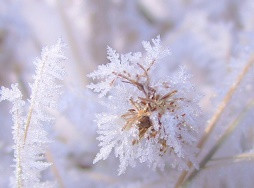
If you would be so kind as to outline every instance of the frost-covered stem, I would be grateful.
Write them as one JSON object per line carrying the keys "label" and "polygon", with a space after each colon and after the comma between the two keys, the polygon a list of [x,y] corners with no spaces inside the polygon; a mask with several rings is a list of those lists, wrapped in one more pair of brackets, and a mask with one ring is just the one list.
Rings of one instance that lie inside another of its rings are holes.
{"label": "frost-covered stem", "polygon": [[22,139],[21,139],[23,135],[23,120],[22,116],[23,112],[23,107],[25,103],[22,99],[22,94],[18,88],[18,84],[13,84],[10,89],[3,87],[1,87],[0,94],[0,102],[4,100],[7,100],[14,104],[13,105],[13,106],[10,112],[11,112],[12,116],[13,124],[12,130],[13,128],[12,134],[13,132],[14,146],[14,153],[15,169],[14,173],[16,177],[15,182],[16,187],[21,188],[23,187],[23,183],[21,159]]}
{"label": "frost-covered stem", "polygon": [[31,106],[30,106],[27,118],[25,126],[25,133],[23,143],[23,147],[25,144],[26,140],[28,132],[28,131],[30,124],[33,110],[33,106],[31,103]]}
{"label": "frost-covered stem", "polygon": [[47,59],[43,62],[43,63],[40,73],[39,79],[35,80],[36,86],[34,94],[33,92],[32,102],[31,100],[31,105],[30,105],[28,114],[25,126],[25,130],[24,141],[23,145],[24,147],[27,138],[28,130],[29,129],[32,116],[34,106],[37,94],[39,88],[39,84],[42,79],[42,77],[44,69]]}
{"label": "frost-covered stem", "polygon": [[[22,174],[21,159],[21,147],[22,147],[20,142],[16,141],[18,142],[16,143],[18,148],[17,151],[17,156],[16,171],[16,175],[17,179],[16,182],[18,186],[18,188],[22,188]],[[17,138],[20,138],[20,131],[21,127],[19,123],[17,122],[18,123],[17,126]],[[16,113],[17,117],[19,113],[19,110],[17,110]]]}
{"label": "frost-covered stem", "polygon": [[[21,125],[18,118],[21,118],[21,111],[17,108],[13,116],[17,118],[15,122],[14,123],[14,131],[16,131],[16,135],[15,136],[14,134],[14,138],[17,138],[14,141],[17,148],[16,147],[15,153],[17,162],[16,163],[16,171],[15,173],[17,178],[16,180],[16,184],[18,188],[22,188],[23,187],[22,174],[21,157],[21,151],[22,147],[21,140]],[[15,134],[15,132],[13,133]]]}
{"label": "frost-covered stem", "polygon": [[[56,101],[61,93],[60,91],[61,85],[55,81],[63,80],[65,73],[65,65],[64,60],[66,59],[62,52],[63,45],[59,39],[57,44],[49,48],[47,47],[42,50],[41,59],[38,59],[34,62],[36,66],[36,73],[34,76],[34,82],[31,86],[32,92],[29,103],[30,103],[27,115],[25,117],[23,112],[25,103],[22,99],[23,95],[18,88],[18,84],[13,84],[10,89],[2,87],[0,91],[0,101],[7,100],[13,103],[13,106],[11,110],[12,118],[14,123],[13,128],[14,150],[14,155],[15,169],[14,174],[15,176],[12,182],[13,186],[18,188],[27,187],[40,187],[45,185],[50,186],[50,182],[45,183],[40,181],[41,177],[39,173],[51,165],[43,160],[45,152],[46,143],[48,143],[47,132],[43,128],[44,123],[49,126],[54,118],[46,109],[52,109],[57,107]],[[47,96],[47,100],[43,99]]]}
{"label": "frost-covered stem", "polygon": [[[248,72],[251,67],[253,66],[254,62],[254,53],[250,58],[248,62],[241,72],[238,76],[236,80],[231,87],[227,93],[223,100],[220,104],[214,115],[212,117],[208,124],[207,128],[205,129],[205,133],[199,142],[197,146],[201,149],[202,149],[207,140],[211,134],[215,126],[225,109],[233,95],[236,90],[245,76]],[[176,188],[181,187],[188,173],[188,171],[184,171],[180,176],[175,186]],[[193,163],[189,162],[188,163],[189,168],[191,168]]]}

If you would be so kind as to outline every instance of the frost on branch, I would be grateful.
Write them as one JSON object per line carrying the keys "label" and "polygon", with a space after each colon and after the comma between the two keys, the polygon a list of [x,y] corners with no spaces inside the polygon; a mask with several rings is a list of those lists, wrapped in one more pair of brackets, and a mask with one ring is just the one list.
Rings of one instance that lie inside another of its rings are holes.
{"label": "frost on branch", "polygon": [[197,135],[199,127],[198,118],[199,114],[198,95],[190,81],[190,77],[186,72],[185,67],[180,67],[178,71],[169,77],[162,77],[156,73],[155,68],[160,65],[160,59],[169,54],[169,50],[163,48],[160,43],[160,38],[158,37],[151,42],[142,42],[145,51],[145,55],[138,53],[129,53],[124,55],[120,55],[110,48],[108,48],[108,57],[110,63],[97,67],[99,68],[88,76],[98,80],[97,83],[89,85],[88,87],[99,93],[100,97],[104,97],[109,112],[97,115],[98,132],[101,149],[94,160],[95,163],[101,159],[105,160],[114,149],[115,156],[120,159],[119,174],[123,174],[128,166],[135,167],[137,162],[143,163],[147,163],[149,167],[164,169],[165,165],[182,170],[188,170],[187,162],[190,161],[197,167],[195,159],[195,155],[198,150],[196,147]]}
{"label": "frost on branch", "polygon": [[52,183],[40,181],[40,172],[44,170],[50,166],[50,163],[45,162],[44,156],[46,151],[46,144],[50,142],[47,136],[47,132],[45,126],[51,124],[54,118],[50,112],[51,109],[57,108],[57,100],[60,94],[61,85],[58,81],[63,79],[65,74],[65,65],[64,60],[66,59],[62,52],[63,45],[59,39],[57,44],[51,47],[47,47],[42,50],[41,59],[37,59],[35,62],[36,70],[34,77],[34,81],[31,85],[31,96],[28,103],[28,111],[26,115],[24,113],[24,107],[25,103],[22,99],[22,95],[18,88],[17,84],[14,85],[9,89],[2,87],[0,100],[8,100],[14,104],[11,111],[13,118],[14,125],[13,127],[14,149],[15,174],[11,183],[13,187],[53,187]]}

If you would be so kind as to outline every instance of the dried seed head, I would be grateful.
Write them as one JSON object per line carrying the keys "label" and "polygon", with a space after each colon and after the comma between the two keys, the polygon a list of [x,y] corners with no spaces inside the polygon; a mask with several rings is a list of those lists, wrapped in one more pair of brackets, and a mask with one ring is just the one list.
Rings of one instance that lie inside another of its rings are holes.
{"label": "dried seed head", "polygon": [[184,69],[180,69],[180,71],[168,78],[164,78],[154,72],[155,68],[158,64],[160,58],[169,52],[160,47],[159,38],[153,40],[154,47],[148,42],[142,42],[147,54],[144,59],[140,53],[121,55],[117,54],[114,50],[109,49],[108,54],[111,62],[109,64],[100,66],[99,69],[90,75],[93,78],[97,78],[102,81],[97,84],[91,84],[89,87],[105,96],[108,91],[111,95],[105,99],[110,113],[98,115],[99,136],[100,143],[102,147],[94,162],[96,162],[101,159],[106,159],[113,148],[116,155],[120,160],[119,174],[123,173],[128,165],[135,166],[137,159],[141,162],[147,162],[149,166],[164,168],[165,164],[182,169],[188,169],[187,161],[195,162],[196,145],[196,129],[199,125],[196,123],[198,108],[195,97],[197,93],[189,81],[189,77],[185,73]]}

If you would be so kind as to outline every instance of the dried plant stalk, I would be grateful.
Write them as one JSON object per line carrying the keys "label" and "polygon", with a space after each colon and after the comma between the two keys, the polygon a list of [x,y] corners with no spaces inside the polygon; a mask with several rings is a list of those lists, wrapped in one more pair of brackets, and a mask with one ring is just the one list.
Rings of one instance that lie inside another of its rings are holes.
{"label": "dried plant stalk", "polygon": [[[203,136],[199,142],[197,146],[202,150],[203,147],[207,140],[211,134],[216,124],[220,118],[225,109],[228,104],[234,93],[249,70],[252,66],[254,62],[254,53],[250,58],[248,62],[241,72],[238,76],[236,80],[231,87],[227,93],[223,100],[220,104],[214,115],[212,116],[211,120],[209,120],[207,127]],[[179,177],[176,184],[175,185],[176,188],[181,187],[188,173],[188,171],[183,171],[181,175]],[[189,168],[191,168],[193,163],[189,162],[188,163]]]}
{"label": "dried plant stalk", "polygon": [[[241,122],[246,116],[250,109],[252,109],[254,105],[254,100],[251,100],[251,101],[243,110],[237,117],[230,125],[224,133],[217,141],[215,145],[213,146],[209,152],[200,163],[200,168],[199,170],[195,170],[192,172],[190,174],[185,182],[184,187],[186,187],[189,182],[200,172],[211,159],[221,146],[229,137],[233,132],[235,129]],[[239,158],[244,157],[246,157],[246,154],[242,154],[242,156],[240,155],[238,156]],[[227,158],[223,159],[226,160]],[[235,159],[237,159],[236,157]]]}
{"label": "dried plant stalk", "polygon": [[213,159],[211,159],[211,161],[216,162],[218,163],[211,165],[207,165],[202,169],[207,169],[220,166],[223,164],[226,165],[224,164],[229,164],[241,162],[249,161],[253,162],[254,158],[254,153],[242,153],[244,154],[240,154],[235,156],[225,157]]}
{"label": "dried plant stalk", "polygon": [[[98,114],[96,119],[100,136],[98,138],[101,148],[94,161],[105,160],[114,149],[115,156],[120,158],[119,175],[123,174],[128,166],[135,167],[138,162],[147,163],[150,168],[164,170],[166,163],[174,168],[189,170],[186,162],[191,161],[196,168],[198,166],[196,160],[198,133],[200,126],[199,121],[200,115],[200,109],[198,104],[199,98],[199,93],[195,86],[190,82],[190,76],[187,72],[184,67],[179,67],[179,70],[168,77],[160,76],[154,71],[162,58],[169,54],[169,50],[164,48],[160,44],[160,38],[159,36],[150,42],[146,41],[142,43],[146,52],[143,56],[140,52],[135,53],[119,54],[108,46],[108,58],[111,62],[105,65],[100,65],[98,69],[88,75],[91,78],[96,79],[97,83],[91,83],[88,87],[98,93],[100,97],[105,97],[105,106],[109,109],[107,113]],[[110,92],[110,96],[105,95]]]}
{"label": "dried plant stalk", "polygon": [[[65,73],[65,57],[62,52],[63,45],[60,39],[57,44],[49,48],[47,47],[42,50],[41,59],[37,59],[34,63],[36,65],[36,69],[34,77],[34,83],[30,85],[32,90],[29,102],[30,106],[26,118],[24,115],[24,111],[25,101],[22,100],[23,95],[19,89],[17,84],[13,84],[10,89],[2,87],[0,91],[0,101],[7,100],[13,103],[13,106],[11,112],[14,125],[13,126],[14,151],[15,173],[10,184],[14,187],[22,188],[23,187],[40,187],[45,186],[49,187],[54,185],[50,182],[41,182],[40,172],[48,168],[51,164],[44,161],[43,158],[46,148],[46,144],[50,142],[47,136],[47,132],[44,128],[45,125],[51,124],[54,117],[48,110],[57,108],[57,100],[61,93],[60,91],[61,86],[57,81],[63,80]],[[45,100],[46,96],[48,100]]]}
{"label": "dried plant stalk", "polygon": [[58,183],[59,188],[63,188],[65,187],[62,179],[60,175],[59,171],[56,166],[54,160],[53,156],[50,150],[47,150],[46,153],[46,158],[48,162],[52,164],[51,167],[52,172],[56,178],[56,179]]}

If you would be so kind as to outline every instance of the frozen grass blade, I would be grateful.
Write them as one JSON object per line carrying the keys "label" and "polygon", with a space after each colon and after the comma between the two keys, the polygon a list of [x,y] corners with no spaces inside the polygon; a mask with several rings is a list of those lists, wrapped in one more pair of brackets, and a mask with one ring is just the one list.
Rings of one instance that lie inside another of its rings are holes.
{"label": "frozen grass blade", "polygon": [[31,90],[32,90],[29,102],[30,106],[26,116],[24,112],[25,101],[22,100],[23,95],[18,88],[18,84],[13,84],[10,89],[2,87],[0,91],[0,101],[5,100],[12,102],[13,106],[11,110],[13,121],[14,157],[15,166],[14,177],[11,182],[12,186],[20,188],[25,187],[51,187],[54,185],[50,182],[41,182],[41,171],[47,169],[51,164],[44,161],[44,155],[46,151],[47,143],[51,142],[48,137],[48,133],[44,127],[51,124],[54,117],[49,111],[57,108],[57,100],[61,93],[61,85],[58,81],[63,80],[65,73],[65,61],[66,59],[62,51],[63,44],[60,39],[57,44],[51,47],[47,47],[42,50],[41,59],[37,59],[34,63],[36,67],[33,84],[31,84]]}

